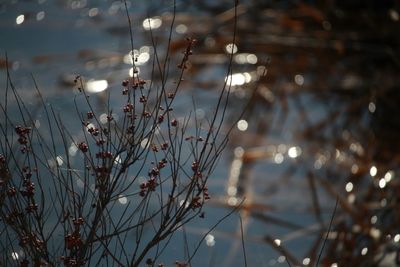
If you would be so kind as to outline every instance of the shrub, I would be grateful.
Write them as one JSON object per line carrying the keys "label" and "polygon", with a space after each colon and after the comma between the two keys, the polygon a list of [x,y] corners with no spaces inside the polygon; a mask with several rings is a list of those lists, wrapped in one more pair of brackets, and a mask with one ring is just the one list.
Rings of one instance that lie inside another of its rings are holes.
{"label": "shrub", "polygon": [[[83,77],[77,76],[74,81],[78,92],[74,98],[76,115],[62,114],[46,102],[34,80],[37,96],[37,109],[32,110],[15,87],[8,70],[4,101],[1,105],[2,113],[0,147],[0,208],[1,228],[0,249],[5,252],[0,259],[5,265],[36,266],[93,266],[99,264],[115,266],[138,266],[143,263],[154,266],[176,231],[194,218],[204,216],[203,206],[210,197],[207,187],[207,182],[227,141],[227,134],[221,134],[229,93],[229,84],[221,89],[213,115],[206,121],[200,122],[188,114],[182,121],[177,118],[173,108],[196,39],[187,38],[187,45],[177,69],[174,88],[166,81],[169,74],[168,53],[163,63],[155,51],[153,75],[157,71],[162,82],[147,81],[134,71],[134,76],[121,82],[119,93],[125,98],[119,107],[114,107],[108,102],[105,112],[106,116],[102,116],[93,106]],[[46,124],[38,128],[34,112],[43,112]],[[81,132],[78,136],[70,130],[67,121],[80,125]],[[124,209],[117,206],[118,202],[124,204]]]}

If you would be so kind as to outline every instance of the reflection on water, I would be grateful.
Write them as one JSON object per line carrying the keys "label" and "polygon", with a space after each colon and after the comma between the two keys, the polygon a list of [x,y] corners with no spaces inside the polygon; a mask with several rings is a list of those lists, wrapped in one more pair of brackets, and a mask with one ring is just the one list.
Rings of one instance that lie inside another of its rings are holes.
{"label": "reflection on water", "polygon": [[103,91],[107,89],[108,88],[108,84],[107,80],[97,80],[89,79],[86,84],[86,88],[89,93],[98,93]]}
{"label": "reflection on water", "polygon": [[[235,122],[248,99],[250,104],[243,117],[238,120],[228,148],[209,187],[213,197],[203,221],[194,223],[187,231],[190,239],[198,240],[224,212],[244,201],[240,213],[245,222],[244,237],[250,266],[277,266],[286,264],[286,259],[292,259],[297,265],[314,266],[328,227],[335,200],[339,198],[339,207],[325,249],[324,266],[368,266],[379,257],[381,266],[392,266],[399,252],[398,180],[396,174],[399,170],[398,143],[399,124],[395,118],[398,114],[398,38],[392,35],[398,27],[399,11],[395,5],[367,1],[371,6],[355,7],[351,3],[309,4],[305,2],[257,3],[253,1],[241,1],[238,19],[237,40],[232,41],[233,11],[230,3],[178,1],[171,51],[172,56],[184,49],[184,37],[193,34],[199,41],[188,69],[191,77],[185,77],[183,97],[178,102],[179,124],[192,104],[192,96],[199,104],[194,113],[200,121],[208,115],[210,102],[217,97],[216,88],[231,87],[232,100],[227,112],[230,120]],[[11,33],[1,48],[8,51],[13,76],[17,85],[26,96],[32,93],[29,72],[33,69],[49,102],[57,103],[61,110],[73,110],[73,77],[78,74],[87,77],[86,88],[98,102],[96,108],[104,113],[98,119],[106,125],[109,114],[103,110],[107,93],[119,90],[120,82],[130,76],[149,80],[154,67],[159,68],[153,53],[164,56],[171,20],[171,7],[157,6],[156,0],[147,6],[143,3],[127,2],[133,15],[134,35],[132,52],[123,3],[118,1],[95,4],[88,1],[65,1],[60,5],[40,0],[37,5],[23,3],[4,5],[1,32]],[[205,246],[199,250],[198,265],[206,264],[207,259],[216,264],[243,266],[239,222],[237,215],[233,215],[205,237]],[[129,197],[120,194],[116,199],[120,205],[128,205]],[[233,54],[233,72],[226,73],[229,54]],[[63,166],[64,160],[60,154],[49,166]],[[76,157],[78,148],[75,144],[69,144],[69,156]],[[170,262],[181,258],[182,254],[177,252],[165,258]],[[149,139],[140,142],[143,149],[150,148]],[[154,34],[158,50],[154,50],[150,35]],[[20,252],[13,250],[11,257],[18,260]],[[122,98],[110,96],[113,103],[118,103]],[[81,180],[76,180],[78,187],[85,187]],[[171,57],[169,65],[178,65]],[[223,255],[235,255],[231,260]],[[4,74],[0,81],[4,84]]]}
{"label": "reflection on water", "polygon": [[142,24],[144,29],[148,31],[151,30],[156,29],[160,27],[161,27],[162,23],[162,19],[161,18],[157,16],[158,17],[148,18],[144,19]]}
{"label": "reflection on water", "polygon": [[18,24],[18,25],[23,23],[25,19],[25,15],[21,14],[22,15],[17,16],[16,20],[16,24]]}

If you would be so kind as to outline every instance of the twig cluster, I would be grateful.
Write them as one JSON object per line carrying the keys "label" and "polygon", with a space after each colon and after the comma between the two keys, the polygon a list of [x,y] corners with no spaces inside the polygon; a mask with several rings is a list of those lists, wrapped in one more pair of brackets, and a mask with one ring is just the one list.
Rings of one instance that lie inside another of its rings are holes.
{"label": "twig cluster", "polygon": [[[143,263],[152,266],[162,266],[158,259],[166,249],[174,233],[194,218],[204,216],[203,206],[210,197],[207,186],[207,182],[227,141],[227,135],[221,134],[229,92],[225,86],[221,92],[214,112],[210,119],[200,122],[188,115],[183,120],[176,117],[173,108],[195,41],[188,37],[187,47],[177,68],[174,87],[168,83],[169,63],[168,53],[163,62],[155,52],[152,73],[158,72],[162,82],[148,81],[139,76],[133,62],[134,76],[121,82],[121,93],[125,102],[119,107],[112,107],[109,100],[103,117],[93,106],[83,78],[78,75],[74,80],[79,93],[75,97],[75,121],[81,125],[81,132],[78,136],[69,130],[65,117],[46,102],[34,80],[37,92],[38,110],[30,110],[14,85],[8,71],[5,100],[0,106],[3,115],[0,125],[1,136],[0,143],[0,250],[4,252],[0,260],[7,266],[69,266],[94,266],[100,264],[115,266],[138,266]],[[37,128],[35,114],[39,110],[43,112],[46,125]],[[17,112],[11,112],[15,105]],[[73,120],[69,113],[69,121]],[[187,264],[178,262],[182,266]]]}

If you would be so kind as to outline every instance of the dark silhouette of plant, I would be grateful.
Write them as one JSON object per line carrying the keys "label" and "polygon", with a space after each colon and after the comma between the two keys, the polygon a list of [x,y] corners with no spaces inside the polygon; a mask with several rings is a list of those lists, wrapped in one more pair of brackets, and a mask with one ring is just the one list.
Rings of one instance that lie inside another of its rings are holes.
{"label": "dark silhouette of plant", "polygon": [[[57,266],[94,266],[100,264],[109,266],[138,266],[145,263],[149,266],[161,265],[157,261],[168,245],[175,232],[196,217],[204,217],[203,206],[210,197],[207,187],[207,182],[228,140],[226,131],[222,134],[223,124],[231,85],[225,84],[221,90],[213,114],[208,120],[198,121],[189,114],[182,120],[178,120],[173,109],[196,39],[186,38],[187,45],[176,71],[170,71],[168,48],[164,61],[158,56],[155,43],[152,75],[159,74],[160,82],[153,79],[149,81],[139,75],[132,53],[134,76],[122,82],[119,92],[125,97],[120,107],[113,107],[108,100],[104,116],[93,107],[84,78],[77,75],[74,81],[78,92],[74,99],[76,114],[63,114],[47,103],[33,78],[37,94],[37,110],[30,109],[14,85],[8,69],[4,102],[0,105],[2,113],[0,147],[0,248],[3,252],[0,261],[7,266]],[[46,125],[37,128],[35,116],[39,111],[44,114]],[[68,128],[71,121],[82,126],[78,136]],[[175,85],[167,81],[171,72],[175,73]],[[126,8],[132,41],[132,25]],[[231,58],[227,74],[231,72]],[[117,206],[118,202],[124,204],[123,208]],[[177,263],[179,267],[187,263]]]}

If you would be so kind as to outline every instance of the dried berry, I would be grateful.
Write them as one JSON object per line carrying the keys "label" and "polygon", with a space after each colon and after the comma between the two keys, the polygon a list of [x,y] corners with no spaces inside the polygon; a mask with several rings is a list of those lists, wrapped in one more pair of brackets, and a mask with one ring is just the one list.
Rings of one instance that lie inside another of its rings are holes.
{"label": "dried berry", "polygon": [[162,150],[166,150],[168,147],[168,143],[166,142],[162,144],[161,143],[161,148]]}
{"label": "dried berry", "polygon": [[0,154],[0,163],[3,164],[6,162],[6,157],[5,159],[4,155]]}
{"label": "dried berry", "polygon": [[199,167],[199,163],[196,161],[194,161],[191,166],[191,167],[193,171],[197,172],[197,171]]}
{"label": "dried berry", "polygon": [[78,144],[78,148],[83,152],[84,152],[84,153],[88,151],[88,145],[86,143],[82,142]]}
{"label": "dried berry", "polygon": [[88,112],[87,113],[87,119],[93,119],[94,117],[94,113],[90,111]]}

